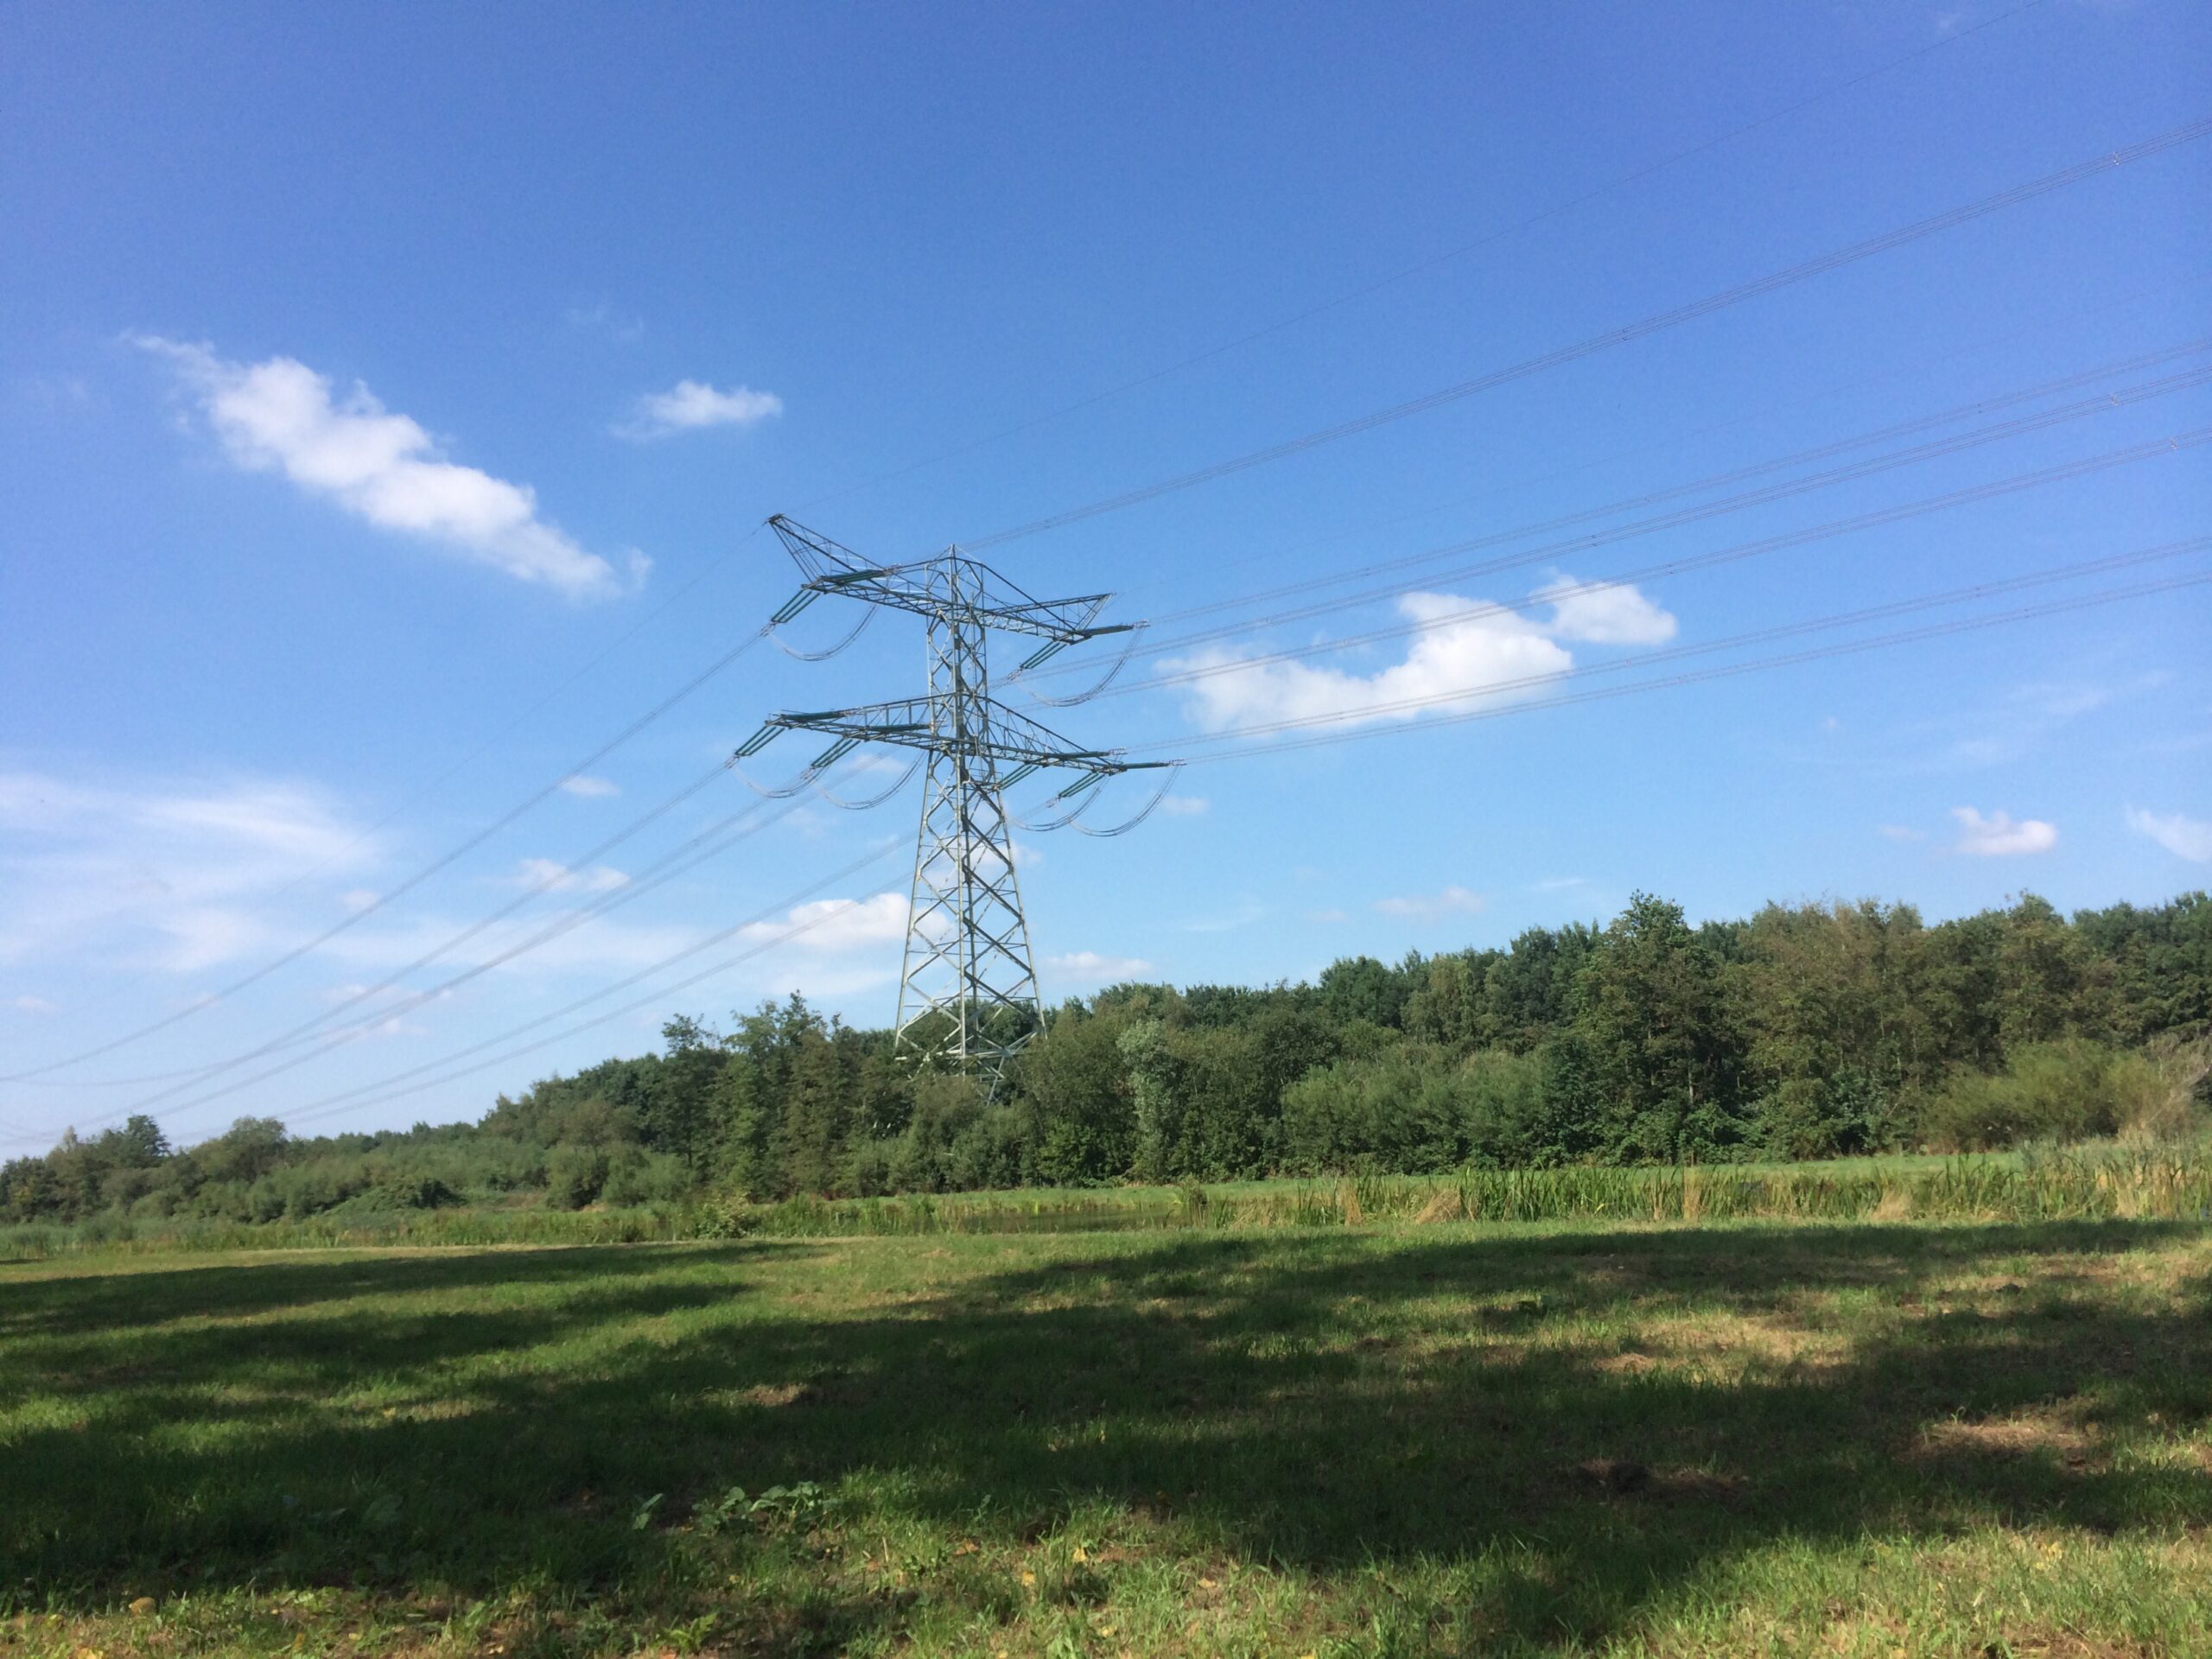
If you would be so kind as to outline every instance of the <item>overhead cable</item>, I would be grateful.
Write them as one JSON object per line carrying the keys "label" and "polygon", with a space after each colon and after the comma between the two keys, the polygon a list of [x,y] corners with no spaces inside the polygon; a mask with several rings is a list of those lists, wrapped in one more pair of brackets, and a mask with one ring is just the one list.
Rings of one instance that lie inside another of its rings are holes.
{"label": "overhead cable", "polygon": [[1619,588],[1727,564],[2107,470],[2113,467],[2175,454],[2212,442],[2212,426],[2192,429],[2105,453],[1802,529],[1732,544],[1710,552],[1665,560],[1603,577],[1551,585],[1522,600],[1483,601],[1313,644],[1241,657],[1219,657],[1122,683],[1105,695],[1116,696],[1189,683],[1274,664],[1335,653],[1364,645],[1426,633],[1494,616],[1521,613]]}
{"label": "overhead cable", "polygon": [[2044,0],[2026,0],[2024,3],[1954,31],[1822,89],[1527,216],[1171,363],[946,449],[808,499],[795,512],[868,490],[1052,423],[1180,373],[1444,266],[1645,180],[2037,9]]}
{"label": "overhead cable", "polygon": [[756,633],[745,638],[590,752],[488,823],[331,926],[182,1008],[90,1047],[22,1071],[0,1075],[0,1083],[25,1082],[100,1056],[168,1028],[254,985],[375,915],[482,845],[709,683],[757,645],[764,634]]}
{"label": "overhead cable", "polygon": [[[2210,335],[1779,456],[1555,517],[1457,540],[1409,555],[1344,568],[1268,588],[1153,614],[1148,627],[1262,606],[1394,571],[1414,569],[1464,554],[1586,524],[1809,464],[2211,351]],[[1891,452],[1888,456],[1708,503],[1687,516],[1647,519],[1604,533],[1604,541],[1665,528],[1949,454],[2202,385],[2212,372],[2199,368],[1927,444]],[[1049,701],[1033,683],[1075,671],[1077,665],[1054,663],[1014,677],[1041,701]],[[1179,648],[1218,635],[1202,633],[1142,640],[1146,656]],[[1441,573],[1436,580],[1484,574],[1524,560]],[[1540,555],[1603,544],[1596,538],[1551,544]],[[1268,616],[1268,625],[1324,613],[1311,609]],[[1359,594],[1343,603],[1364,602],[1375,594]],[[1133,638],[1124,658],[1141,643]]]}
{"label": "overhead cable", "polygon": [[1576,342],[1459,382],[1411,399],[1202,467],[964,542],[972,552],[1033,536],[1189,489],[1457,402],[1471,396],[1693,321],[1738,304],[1967,223],[2212,134],[2212,118],[2206,118],[1918,221]]}
{"label": "overhead cable", "polygon": [[[1229,743],[1281,730],[1342,728],[1281,744],[1257,744],[1189,757],[1192,766],[1258,758],[1374,737],[1424,732],[1443,726],[1502,717],[1683,686],[2054,616],[2212,583],[2212,569],[1904,631],[1617,686],[1439,715],[1427,720],[1382,726],[1365,726],[1366,711],[1358,709],[1224,729],[1206,736],[1178,740],[1179,749],[1213,742]],[[1493,688],[1473,686],[1392,704],[1395,713],[1466,702]],[[1842,618],[1820,619],[1766,632],[1801,632],[1843,625],[1859,613]],[[1599,664],[1564,670],[1550,678],[1568,679],[1609,671],[1612,664]],[[1898,609],[1954,601],[1940,599],[1900,602]],[[1718,650],[1742,643],[1739,639],[1713,645]]]}

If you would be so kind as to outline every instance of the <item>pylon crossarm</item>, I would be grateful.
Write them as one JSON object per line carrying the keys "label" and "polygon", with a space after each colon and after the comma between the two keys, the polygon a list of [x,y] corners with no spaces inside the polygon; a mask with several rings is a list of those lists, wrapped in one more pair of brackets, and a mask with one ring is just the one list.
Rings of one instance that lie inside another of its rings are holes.
{"label": "pylon crossarm", "polygon": [[777,514],[767,521],[802,571],[804,592],[813,594],[843,594],[898,607],[932,619],[944,615],[950,598],[944,586],[944,567],[950,560],[965,567],[968,590],[957,601],[963,613],[983,626],[1039,635],[1063,646],[1121,628],[1092,626],[1095,617],[1112,595],[1094,594],[1041,601],[982,563],[961,558],[955,549],[942,558],[887,567],[870,563],[830,539]]}
{"label": "pylon crossarm", "polygon": [[[1017,674],[1033,670],[1070,645],[1079,641],[1052,637],[1017,665]],[[1141,625],[1132,623],[1087,626],[1082,632],[1082,639],[1086,640],[1109,635],[1132,632]]]}
{"label": "pylon crossarm", "polygon": [[799,525],[780,513],[766,520],[798,566],[810,585],[835,575],[852,577],[876,573],[877,568],[830,538]]}
{"label": "pylon crossarm", "polygon": [[969,697],[965,711],[947,710],[936,698],[908,699],[838,710],[778,713],[740,753],[741,757],[758,752],[779,730],[807,730],[841,739],[883,742],[1009,765],[1015,769],[1075,768],[1104,776],[1155,763],[1126,763],[1113,751],[1077,748],[1046,727],[991,699]]}

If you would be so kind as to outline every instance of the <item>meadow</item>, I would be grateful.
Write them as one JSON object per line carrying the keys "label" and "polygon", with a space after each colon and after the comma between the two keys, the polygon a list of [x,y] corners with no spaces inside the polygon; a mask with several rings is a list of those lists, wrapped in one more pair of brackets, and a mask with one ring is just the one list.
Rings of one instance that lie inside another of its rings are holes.
{"label": "meadow", "polygon": [[946,1655],[1839,1654],[2201,1654],[2212,1640],[2212,1228],[2199,1219],[1394,1221],[487,1249],[67,1254],[0,1267],[0,1655],[831,1653]]}
{"label": "meadow", "polygon": [[1465,1170],[1444,1175],[1254,1180],[1167,1186],[1129,1185],[751,1201],[733,1194],[574,1211],[550,1208],[532,1194],[510,1195],[504,1202],[257,1222],[103,1214],[79,1223],[0,1225],[0,1262],[77,1254],[388,1247],[600,1244],[734,1238],[1219,1230],[1460,1221],[1948,1220],[2212,1219],[2212,1138],[2126,1144],[2111,1142],[1952,1158],[1904,1154],[1774,1164]]}

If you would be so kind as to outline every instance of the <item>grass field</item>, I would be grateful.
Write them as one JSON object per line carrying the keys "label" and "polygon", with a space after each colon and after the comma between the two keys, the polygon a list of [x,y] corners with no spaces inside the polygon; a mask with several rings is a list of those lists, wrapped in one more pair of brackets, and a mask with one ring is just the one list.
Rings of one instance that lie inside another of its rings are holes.
{"label": "grass field", "polygon": [[627,1244],[742,1236],[809,1237],[1339,1227],[1372,1222],[1809,1220],[2039,1221],[2122,1218],[2212,1221],[2212,1140],[2135,1145],[2097,1144],[1971,1158],[1903,1155],[1788,1164],[1468,1170],[1437,1175],[1271,1179],[1188,1186],[1068,1187],[758,1203],[711,1197],[625,1209],[552,1210],[536,1194],[525,1201],[251,1223],[183,1217],[99,1216],[74,1225],[0,1225],[0,1263],[81,1254],[437,1246]]}
{"label": "grass field", "polygon": [[737,1242],[524,1249],[73,1257],[0,1268],[0,1654],[652,1652],[1325,1656],[1432,1653],[2198,1654],[2212,1652],[2212,1232],[2192,1220],[2020,1224],[1497,1224]]}

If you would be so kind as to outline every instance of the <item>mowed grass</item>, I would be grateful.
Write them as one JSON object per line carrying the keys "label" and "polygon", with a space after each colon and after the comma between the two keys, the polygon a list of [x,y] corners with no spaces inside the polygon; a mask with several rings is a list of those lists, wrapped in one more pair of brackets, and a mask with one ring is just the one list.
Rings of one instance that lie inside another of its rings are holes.
{"label": "mowed grass", "polygon": [[0,1655],[249,1653],[1580,1654],[2207,1654],[2212,1633],[2212,1228],[2185,1221],[2017,1224],[1486,1225],[649,1244],[569,1249],[70,1259],[0,1269]]}

